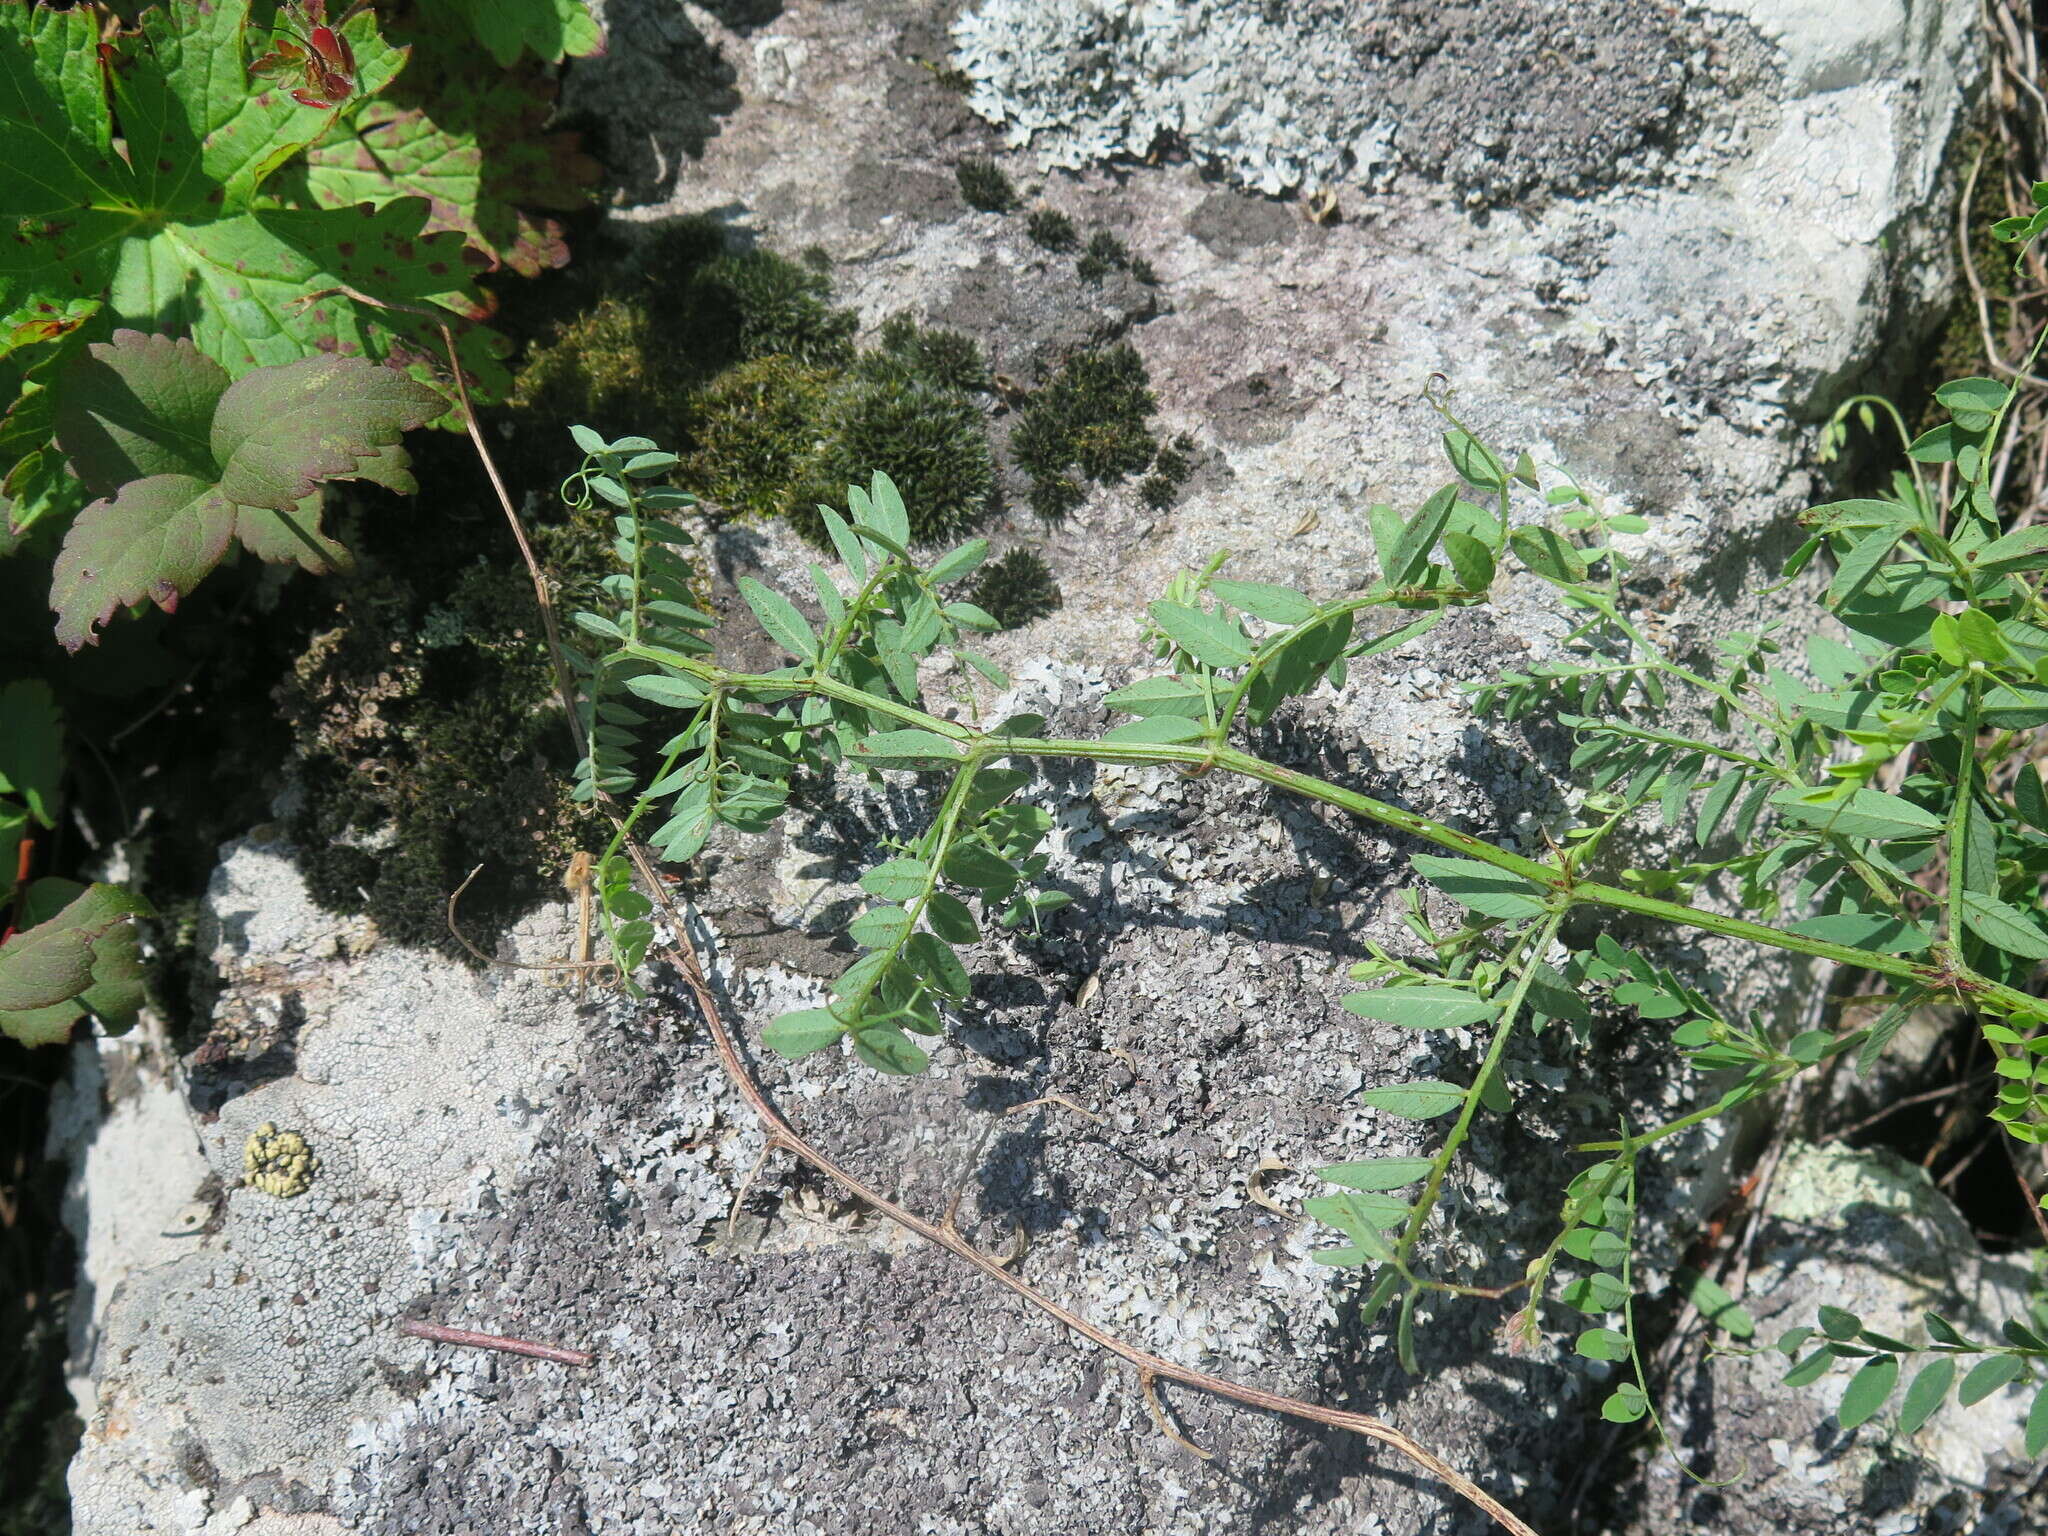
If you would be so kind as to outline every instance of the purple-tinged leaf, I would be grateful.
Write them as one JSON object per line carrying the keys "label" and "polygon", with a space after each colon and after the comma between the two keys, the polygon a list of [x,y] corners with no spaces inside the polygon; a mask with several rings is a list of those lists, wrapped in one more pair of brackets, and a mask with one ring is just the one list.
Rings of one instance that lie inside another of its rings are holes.
{"label": "purple-tinged leaf", "polygon": [[215,484],[192,476],[165,474],[131,482],[114,497],[89,504],[72,524],[55,564],[51,603],[58,616],[57,639],[71,652],[97,640],[97,630],[119,609],[149,599],[169,612],[218,562],[235,530],[235,509]]}
{"label": "purple-tinged leaf", "polygon": [[55,406],[56,441],[91,494],[109,498],[127,483],[158,474],[181,474],[209,481],[219,476],[207,437],[215,410],[229,383],[227,372],[187,341],[120,328],[108,342],[93,344],[65,370]]}
{"label": "purple-tinged leaf", "polygon": [[[211,441],[216,460],[224,466],[220,490],[236,504],[291,512],[324,480],[356,477],[362,465],[398,443],[404,431],[425,425],[443,413],[447,403],[437,392],[397,371],[356,358],[321,356],[249,373],[226,389],[212,423]],[[389,486],[396,471],[390,462],[378,462],[370,476]]]}

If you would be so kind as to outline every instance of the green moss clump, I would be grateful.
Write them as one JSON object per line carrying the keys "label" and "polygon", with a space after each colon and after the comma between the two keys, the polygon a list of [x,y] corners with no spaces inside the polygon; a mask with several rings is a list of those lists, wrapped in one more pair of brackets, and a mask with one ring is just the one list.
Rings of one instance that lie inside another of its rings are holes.
{"label": "green moss clump", "polygon": [[1079,236],[1072,219],[1063,213],[1050,208],[1041,208],[1034,211],[1027,220],[1026,229],[1029,238],[1040,247],[1057,254],[1069,253],[1079,248]]}
{"label": "green moss clump", "polygon": [[808,464],[788,507],[789,522],[813,542],[825,542],[823,524],[814,507],[821,502],[843,508],[849,485],[866,484],[876,469],[887,473],[900,489],[910,516],[913,540],[922,544],[954,540],[978,527],[991,510],[996,485],[994,461],[982,412],[969,395],[916,380],[856,377],[835,393],[828,410],[822,444]]}
{"label": "green moss clump", "polygon": [[830,281],[823,271],[764,250],[732,251],[725,227],[703,216],[668,221],[646,237],[634,260],[612,276],[584,311],[560,323],[528,352],[509,397],[514,432],[510,466],[523,478],[545,481],[574,466],[565,428],[579,422],[612,436],[633,432],[673,439],[691,419],[697,396],[726,370],[750,360],[783,355],[817,368],[842,368],[854,361],[858,315],[832,306]]}
{"label": "green moss clump", "polygon": [[967,335],[950,329],[921,327],[907,315],[898,315],[883,324],[876,351],[863,354],[857,366],[865,377],[921,380],[942,388],[972,392],[987,392],[994,384],[979,345]]}
{"label": "green moss clump", "polygon": [[[824,274],[766,251],[758,250],[722,255],[697,272],[681,306],[693,329],[708,331],[707,341],[729,326],[735,349],[742,360],[783,355],[814,366],[843,366],[853,360],[857,315],[830,306],[831,284]],[[687,342],[687,334],[672,339]]]}
{"label": "green moss clump", "polygon": [[1109,231],[1099,230],[1094,233],[1076,267],[1077,274],[1086,281],[1099,282],[1115,270],[1125,271],[1144,284],[1157,285],[1157,274],[1147,261],[1133,256],[1123,241]]}
{"label": "green moss clump", "polygon": [[1064,597],[1049,565],[1036,551],[1020,547],[1008,552],[982,569],[970,592],[970,600],[997,620],[1003,629],[1013,629],[1049,615],[1062,605]]}
{"label": "green moss clump", "polygon": [[994,161],[983,158],[969,158],[956,165],[956,179],[963,199],[974,209],[1005,215],[1019,205],[1019,199],[1011,180]]}
{"label": "green moss clump", "polygon": [[[573,852],[601,847],[605,829],[593,812],[569,800],[573,749],[553,700],[553,683],[530,587],[519,568],[478,561],[446,581],[440,573],[364,566],[333,588],[337,625],[314,637],[279,693],[283,712],[298,738],[301,805],[286,824],[314,898],[331,910],[367,912],[390,940],[466,957],[445,924],[448,894],[479,864],[484,872],[463,903],[464,928],[486,950],[506,923],[552,893]],[[565,589],[581,586],[604,556],[603,539],[577,529],[578,547],[593,546],[566,572]],[[548,542],[559,552],[570,534],[557,526]]]}
{"label": "green moss clump", "polygon": [[605,295],[586,312],[557,327],[550,339],[534,347],[515,376],[508,403],[516,412],[568,422],[586,422],[603,430],[606,421],[635,411],[662,388],[659,354],[652,346],[653,326],[646,306],[639,297]]}
{"label": "green moss clump", "polygon": [[1082,481],[1109,483],[1143,471],[1152,463],[1157,445],[1146,424],[1157,405],[1142,360],[1134,348],[1127,344],[1077,354],[1025,402],[1011,445],[1014,458],[1032,481],[1031,504],[1043,517],[1058,518],[1073,510],[1085,497]]}
{"label": "green moss clump", "polygon": [[701,396],[690,435],[698,447],[685,457],[681,479],[695,492],[726,512],[767,517],[785,511],[798,478],[816,452],[837,375],[782,356],[771,356],[741,364],[720,376]]}
{"label": "green moss clump", "polygon": [[1191,455],[1196,447],[1194,438],[1182,433],[1168,446],[1160,449],[1152,464],[1151,472],[1140,483],[1138,489],[1141,501],[1151,510],[1163,511],[1173,503],[1193,469]]}

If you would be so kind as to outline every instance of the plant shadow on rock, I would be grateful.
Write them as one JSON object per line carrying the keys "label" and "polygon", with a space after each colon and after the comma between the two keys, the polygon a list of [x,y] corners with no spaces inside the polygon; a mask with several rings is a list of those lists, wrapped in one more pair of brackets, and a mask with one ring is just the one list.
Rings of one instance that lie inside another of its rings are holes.
{"label": "plant shadow on rock", "polygon": [[[718,44],[673,0],[613,0],[606,8],[607,49],[604,54],[574,61],[563,90],[573,121],[592,130],[625,203],[643,204],[661,201],[673,188],[681,162],[701,158],[724,119],[741,105],[737,71]],[[783,9],[781,0],[711,0],[702,8],[726,28],[742,35],[777,18]]]}

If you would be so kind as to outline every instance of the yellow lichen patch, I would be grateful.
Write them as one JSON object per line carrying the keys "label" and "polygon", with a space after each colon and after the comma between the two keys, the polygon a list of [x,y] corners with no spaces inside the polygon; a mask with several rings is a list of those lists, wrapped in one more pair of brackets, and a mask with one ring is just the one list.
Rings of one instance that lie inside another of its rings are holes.
{"label": "yellow lichen patch", "polygon": [[246,1141],[244,1155],[244,1184],[278,1198],[291,1198],[305,1193],[320,1165],[320,1159],[313,1155],[305,1139],[296,1131],[279,1131],[275,1123],[265,1122]]}

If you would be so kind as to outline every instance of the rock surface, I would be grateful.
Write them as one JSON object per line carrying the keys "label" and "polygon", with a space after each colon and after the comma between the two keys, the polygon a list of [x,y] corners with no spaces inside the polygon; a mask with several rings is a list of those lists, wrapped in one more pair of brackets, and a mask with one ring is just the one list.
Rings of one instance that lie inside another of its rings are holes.
{"label": "rock surface", "polygon": [[[1850,1528],[1891,1536],[1927,1530],[2015,1531],[2026,1528],[2028,1469],[2022,1433],[2034,1389],[2025,1382],[1999,1389],[1966,1411],[1950,1406],[1908,1444],[1886,1434],[1888,1418],[1845,1433],[1825,1412],[1841,1403],[1854,1363],[1805,1388],[1783,1386],[1787,1357],[1768,1349],[1754,1356],[1718,1355],[1670,1394],[1670,1431],[1699,1475],[1716,1480],[1747,1472],[1727,1487],[1696,1486],[1668,1461],[1650,1468],[1647,1499],[1632,1528],[1645,1533],[1682,1529],[1833,1531]],[[1886,1152],[1793,1144],[1776,1169],[1744,1296],[1763,1343],[1813,1321],[1821,1304],[1852,1311],[1871,1329],[1908,1342],[1926,1342],[1923,1313],[1935,1310],[1969,1338],[1994,1341],[2009,1318],[2029,1324],[2025,1302],[2035,1283],[2024,1262],[1986,1258],[1961,1214],[1920,1169]],[[1928,1362],[1907,1356],[1902,1381]],[[1959,1375],[1978,1362],[1960,1358]]]}
{"label": "rock surface", "polygon": [[[1123,336],[1144,356],[1167,430],[1195,437],[1202,468],[1165,513],[1113,487],[1048,533],[1017,512],[994,536],[1040,542],[1066,590],[1063,611],[992,646],[1019,679],[1013,700],[1081,733],[1106,724],[1101,698],[1140,659],[1133,608],[1218,547],[1240,551],[1231,573],[1332,595],[1371,578],[1368,503],[1412,505],[1444,478],[1423,385],[1446,373],[1473,428],[1652,518],[1635,552],[1678,646],[1777,616],[1761,589],[1814,486],[1801,414],[1910,349],[1945,301],[1946,163],[1973,75],[1973,6],[1953,0],[1844,30],[1774,7],[1680,9],[1615,46],[1616,140],[1574,135],[1558,79],[1499,94],[1561,15],[1546,5],[1384,7],[1380,41],[1350,36],[1351,100],[1376,113],[1430,95],[1382,163],[1292,88],[1324,54],[1238,98],[1210,143],[1142,97],[1149,80],[1186,107],[1198,37],[1104,61],[1111,144],[1078,108],[1046,134],[1055,162],[1150,150],[1159,125],[1254,187],[1271,164],[1336,195],[1337,223],[1205,178],[1196,163],[1083,167],[1030,190],[1084,227],[1114,229],[1161,279],[1086,281],[1010,218],[966,209],[950,168],[996,141],[934,68],[977,26],[1099,26],[1102,6],[990,4],[969,16],[888,0],[759,8],[611,0],[612,55],[571,72],[568,99],[603,119],[638,219],[713,208],[781,250],[819,245],[870,324],[902,309],[975,333],[999,371],[1030,379],[1078,344]],[[175,1065],[122,1045],[82,1061],[73,1146],[90,1285],[77,1369],[91,1425],[73,1475],[81,1536],[151,1532],[578,1533],[1450,1532],[1482,1524],[1384,1452],[1178,1393],[1168,1409],[1213,1462],[1177,1450],[1120,1369],[772,1157],[676,998],[579,1007],[528,971],[463,972],[313,910],[277,849],[232,848],[210,898],[216,1050]],[[867,1176],[929,1213],[964,1188],[962,1220],[992,1246],[1021,1233],[1033,1282],[1174,1359],[1390,1417],[1541,1525],[1559,1517],[1603,1388],[1565,1346],[1511,1359],[1494,1347],[1499,1311],[1460,1304],[1423,1322],[1424,1380],[1394,1369],[1384,1330],[1356,1327],[1349,1282],[1309,1260],[1316,1233],[1251,1198],[1263,1159],[1296,1170],[1424,1145],[1415,1128],[1359,1106],[1362,1085],[1449,1069],[1472,1054],[1344,1015],[1342,965],[1396,932],[1408,848],[1242,786],[1112,770],[1053,774],[1033,792],[1059,816],[1054,874],[1079,900],[1043,937],[976,951],[977,1000],[925,1080],[881,1080],[829,1059],[762,1071],[795,1118]],[[1456,685],[1542,653],[1561,630],[1536,593],[1514,589],[1270,730],[1262,749],[1479,832],[1536,843],[1569,794],[1539,742],[1474,722]],[[733,1011],[750,1033],[835,974],[857,861],[885,833],[918,825],[911,796],[848,791],[756,845],[718,845],[701,907]],[[1541,1232],[1586,1127],[1679,1110],[1699,1092],[1640,1031],[1585,1044],[1553,1030],[1511,1062],[1523,1112],[1483,1131],[1455,1200],[1470,1274]],[[1707,1137],[1658,1166],[1647,1265],[1664,1268],[1718,1196],[1726,1147]],[[595,1350],[588,1371],[427,1346],[394,1331],[408,1315]],[[297,1197],[233,1187],[261,1124],[302,1134],[322,1165]],[[780,529],[751,526],[720,539],[719,573],[793,579],[810,554]],[[1470,81],[1479,119],[1509,124],[1473,167],[1449,149]],[[1939,1450],[1915,1497],[1930,1510],[1981,1466]],[[568,949],[558,913],[520,932],[510,957],[537,963]],[[1759,971],[1767,1003],[1796,1008],[1784,971]],[[1090,1108],[1098,1124],[1051,1105],[1005,1113],[1050,1092]],[[1005,87],[964,52],[981,106]],[[1310,1181],[1265,1179],[1283,1206]]]}

